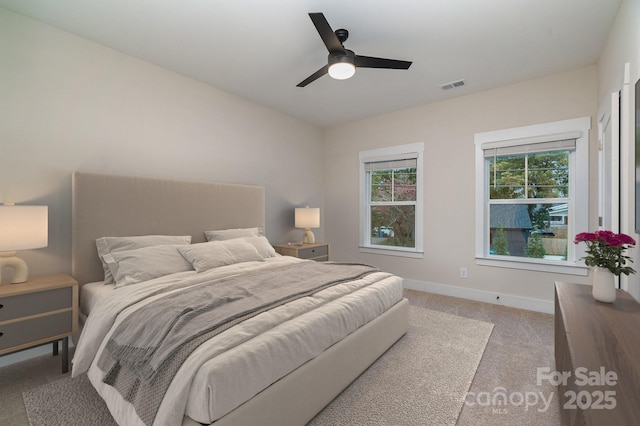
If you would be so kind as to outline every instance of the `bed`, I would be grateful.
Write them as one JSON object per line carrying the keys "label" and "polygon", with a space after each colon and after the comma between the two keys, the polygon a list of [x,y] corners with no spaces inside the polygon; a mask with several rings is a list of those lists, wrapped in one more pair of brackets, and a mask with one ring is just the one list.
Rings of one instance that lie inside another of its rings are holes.
{"label": "bed", "polygon": [[[76,376],[85,370],[119,424],[248,425],[263,424],[302,425],[310,420],[404,334],[408,328],[408,302],[402,296],[402,279],[380,271],[365,271],[330,287],[323,287],[286,304],[276,304],[274,308],[240,322],[212,337],[193,351],[179,367],[163,398],[154,421],[141,420],[130,403],[111,385],[104,383],[104,375],[98,365],[114,329],[136,310],[118,298],[130,300],[144,293],[156,295],[160,288],[171,294],[186,283],[195,288],[203,282],[218,281],[243,276],[268,277],[296,269],[311,271],[311,276],[325,276],[314,269],[323,267],[314,262],[274,255],[197,271],[187,270],[173,274],[143,279],[134,285],[121,287],[105,284],[105,270],[96,250],[96,240],[104,237],[165,235],[190,237],[189,244],[179,246],[183,253],[191,253],[193,247],[207,246],[206,230],[265,230],[265,189],[259,186],[174,180],[74,172],[73,177],[72,274],[81,284],[81,322],[84,326],[74,357],[73,371]],[[210,357],[207,351],[220,352],[222,347],[235,339],[230,333],[239,330],[242,336],[248,329],[265,328],[264,318],[273,319],[273,327],[262,334],[246,337],[217,357]],[[320,329],[332,338],[309,337],[288,315],[294,309],[303,309],[296,321],[302,321],[305,327]],[[351,306],[361,306],[362,310],[346,321],[330,315],[343,315]],[[289,358],[290,352],[296,353],[290,366],[270,366],[275,360]],[[264,373],[264,369],[283,372],[277,377]],[[278,339],[292,339],[267,343],[274,337]],[[298,346],[313,348],[298,351]],[[343,314],[331,313],[338,308]]]}

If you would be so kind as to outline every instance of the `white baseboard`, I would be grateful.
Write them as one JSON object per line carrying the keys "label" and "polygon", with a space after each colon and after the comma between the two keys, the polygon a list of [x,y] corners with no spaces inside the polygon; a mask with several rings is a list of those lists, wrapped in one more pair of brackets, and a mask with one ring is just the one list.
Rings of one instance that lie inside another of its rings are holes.
{"label": "white baseboard", "polygon": [[522,309],[551,314],[554,314],[554,302],[550,301],[506,294],[485,291],[454,286],[408,279],[404,279],[404,288],[410,289],[466,299],[488,303],[502,305]]}

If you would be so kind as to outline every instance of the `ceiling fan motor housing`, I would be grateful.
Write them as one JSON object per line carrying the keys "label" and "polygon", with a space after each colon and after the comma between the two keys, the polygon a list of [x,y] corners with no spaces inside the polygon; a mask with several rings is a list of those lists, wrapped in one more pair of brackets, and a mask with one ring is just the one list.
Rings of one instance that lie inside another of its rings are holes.
{"label": "ceiling fan motor housing", "polygon": [[344,43],[348,38],[349,34],[348,30],[344,29],[340,28],[342,29],[338,29],[334,32],[336,36],[341,43]]}
{"label": "ceiling fan motor housing", "polygon": [[345,62],[350,63],[355,65],[355,53],[347,48],[342,51],[338,51],[330,52],[328,56],[328,62],[329,66],[330,66],[336,63]]}

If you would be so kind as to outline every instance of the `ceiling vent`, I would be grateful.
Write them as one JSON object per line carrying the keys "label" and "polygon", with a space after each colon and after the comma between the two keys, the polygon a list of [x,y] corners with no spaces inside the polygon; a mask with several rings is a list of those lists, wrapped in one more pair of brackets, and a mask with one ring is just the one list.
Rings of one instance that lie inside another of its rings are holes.
{"label": "ceiling vent", "polygon": [[462,79],[457,81],[445,84],[440,86],[442,90],[449,90],[455,88],[461,87],[466,85],[466,83],[464,79]]}

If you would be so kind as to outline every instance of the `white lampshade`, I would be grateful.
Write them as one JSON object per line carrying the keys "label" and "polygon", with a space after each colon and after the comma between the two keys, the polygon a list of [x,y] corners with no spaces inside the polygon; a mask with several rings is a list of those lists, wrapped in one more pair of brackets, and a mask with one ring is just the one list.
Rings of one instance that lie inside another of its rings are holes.
{"label": "white lampshade", "polygon": [[26,281],[28,277],[28,268],[25,262],[15,255],[15,251],[46,247],[48,243],[48,206],[26,206],[0,205],[0,269],[6,266],[13,267],[15,271],[12,283],[18,283]]}
{"label": "white lampshade", "polygon": [[320,225],[320,215],[319,208],[311,208],[308,207],[304,208],[295,208],[295,228],[318,228]]}
{"label": "white lampshade", "polygon": [[0,208],[0,251],[13,251],[46,247],[48,244],[48,206],[20,206],[2,205]]}
{"label": "white lampshade", "polygon": [[305,228],[305,232],[303,236],[302,242],[305,243],[311,244],[315,242],[315,237],[313,233],[309,228],[318,228],[320,225],[320,215],[319,208],[309,208],[308,206],[304,208],[295,208],[295,228]]}

